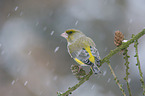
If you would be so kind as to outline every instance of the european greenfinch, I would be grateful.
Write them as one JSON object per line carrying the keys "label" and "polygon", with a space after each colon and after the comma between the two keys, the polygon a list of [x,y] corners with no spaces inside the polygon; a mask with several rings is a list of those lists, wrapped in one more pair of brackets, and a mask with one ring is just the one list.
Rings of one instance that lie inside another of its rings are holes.
{"label": "european greenfinch", "polygon": [[71,29],[67,30],[63,33],[60,35],[66,39],[68,44],[67,43],[67,48],[70,55],[76,62],[82,66],[87,66],[87,65],[91,67],[92,70],[95,74],[100,73],[101,73],[101,72],[97,65],[101,64],[100,63],[100,59],[99,54],[96,48],[95,48],[96,46],[92,39],[88,37],[80,31],[75,29]]}

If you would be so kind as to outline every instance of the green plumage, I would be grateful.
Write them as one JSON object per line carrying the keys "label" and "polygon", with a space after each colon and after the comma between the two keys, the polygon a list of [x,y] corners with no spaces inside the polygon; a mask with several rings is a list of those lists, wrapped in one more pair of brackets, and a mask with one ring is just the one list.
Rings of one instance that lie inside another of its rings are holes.
{"label": "green plumage", "polygon": [[93,40],[88,37],[84,36],[83,36],[79,38],[70,44],[68,45],[68,49],[71,56],[71,53],[75,52],[73,51],[78,51],[82,49],[83,48],[87,48],[85,47],[90,46],[95,47],[95,45],[93,41],[91,41]]}
{"label": "green plumage", "polygon": [[71,30],[68,30],[62,34],[63,37],[67,39],[68,45],[67,44],[68,51],[70,55],[76,62],[82,66],[83,66],[89,65],[95,74],[97,74],[99,72],[100,74],[100,69],[98,68],[96,64],[100,64],[99,54],[96,48],[95,48],[96,46],[92,39],[86,36],[86,35],[79,31],[74,29],[69,29]]}

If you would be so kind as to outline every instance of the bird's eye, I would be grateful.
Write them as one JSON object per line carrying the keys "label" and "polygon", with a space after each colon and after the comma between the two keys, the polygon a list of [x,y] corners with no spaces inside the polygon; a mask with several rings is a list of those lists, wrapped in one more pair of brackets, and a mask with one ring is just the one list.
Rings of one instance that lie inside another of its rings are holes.
{"label": "bird's eye", "polygon": [[71,31],[69,32],[68,33],[68,34],[72,34],[74,32]]}

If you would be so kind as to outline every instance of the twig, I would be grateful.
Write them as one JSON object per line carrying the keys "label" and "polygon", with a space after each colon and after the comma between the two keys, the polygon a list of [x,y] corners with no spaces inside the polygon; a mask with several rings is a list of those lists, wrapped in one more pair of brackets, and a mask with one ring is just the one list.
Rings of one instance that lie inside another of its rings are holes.
{"label": "twig", "polygon": [[126,48],[129,47],[130,44],[134,43],[134,40],[138,40],[139,38],[145,34],[145,30],[144,28],[141,32],[136,35],[131,39],[126,42],[122,43],[122,45],[121,45],[115,49],[110,51],[110,53],[106,56],[104,56],[106,57],[102,59],[101,62],[100,66],[102,66],[102,64],[108,60],[115,54],[121,51],[121,50]]}
{"label": "twig", "polygon": [[[145,34],[145,30],[144,28],[141,32],[136,35],[131,39],[124,43],[120,46],[115,49],[110,51],[110,53],[101,60],[101,64],[97,67],[103,66],[101,65],[106,62],[115,54],[121,51],[121,50],[126,48],[130,46],[129,45],[133,43],[135,41],[133,40],[138,40],[139,38]],[[82,79],[79,81],[79,83],[74,86],[70,88],[68,88],[68,90],[64,93],[58,93],[59,96],[66,96],[70,94],[71,92],[75,90],[86,81],[89,79],[89,78],[93,73],[91,70],[88,75],[87,75]],[[145,90],[145,87],[144,88]]]}
{"label": "twig", "polygon": [[124,54],[125,56],[124,57],[125,61],[126,61],[124,65],[126,66],[126,75],[124,79],[126,81],[129,94],[129,96],[133,96],[131,94],[131,92],[128,80],[128,75],[131,73],[128,72],[129,68],[129,63],[128,58],[131,56],[128,56],[127,52],[128,52],[127,48],[125,49],[124,50],[123,56]]}
{"label": "twig", "polygon": [[142,86],[141,86],[143,89],[143,95],[145,95],[145,87],[143,77],[143,73],[142,73],[139,59],[138,50],[138,40],[135,40],[134,47],[135,47],[135,51],[136,53],[134,57],[138,58],[137,59],[137,64],[135,65],[139,67],[138,68],[140,75],[141,79],[140,79]]}
{"label": "twig", "polygon": [[117,77],[114,72],[110,64],[110,61],[106,62],[108,65],[110,69],[113,76],[114,76],[114,81],[115,79],[116,83],[120,89],[123,95],[123,96],[127,96],[126,95],[123,88],[122,89],[122,85],[120,84],[118,79],[117,78]]}
{"label": "twig", "polygon": [[73,92],[71,91],[74,91],[76,89],[86,81],[90,79],[88,78],[93,74],[92,70],[83,78],[82,79],[79,83],[74,86],[70,88],[68,88],[69,90],[59,96],[67,96]]}

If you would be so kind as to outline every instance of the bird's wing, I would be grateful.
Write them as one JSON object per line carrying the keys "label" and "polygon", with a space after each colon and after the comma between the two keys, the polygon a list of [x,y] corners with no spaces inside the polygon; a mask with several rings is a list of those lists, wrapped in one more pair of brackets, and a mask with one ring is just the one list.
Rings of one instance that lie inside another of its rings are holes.
{"label": "bird's wing", "polygon": [[91,52],[92,54],[95,58],[96,63],[99,65],[100,65],[100,58],[98,50],[94,47],[91,47],[90,45]]}
{"label": "bird's wing", "polygon": [[[83,38],[85,37],[81,38],[68,46],[68,51],[71,56],[71,57],[75,59],[75,61],[81,65],[88,64],[86,65],[90,65],[96,62],[95,61],[96,59],[98,62],[99,58],[99,54],[96,48],[95,47],[95,43],[92,41],[93,40],[87,37]],[[93,59],[94,57],[94,60]]]}

